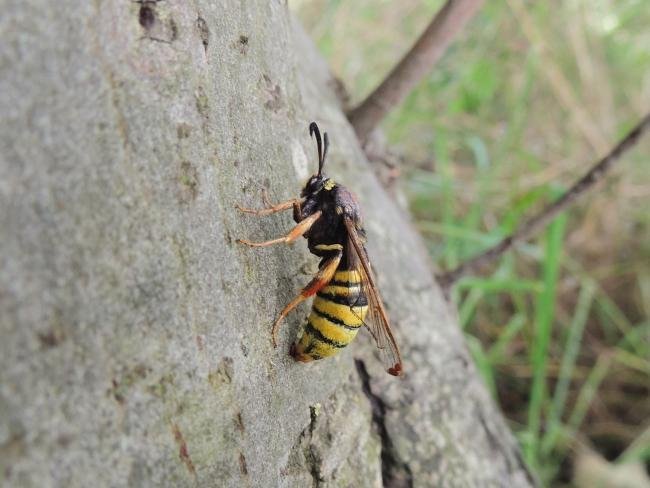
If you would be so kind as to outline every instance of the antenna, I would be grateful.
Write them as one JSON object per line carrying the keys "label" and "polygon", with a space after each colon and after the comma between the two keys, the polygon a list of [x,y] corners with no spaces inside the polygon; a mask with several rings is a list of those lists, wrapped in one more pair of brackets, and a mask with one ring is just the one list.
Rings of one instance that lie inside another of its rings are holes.
{"label": "antenna", "polygon": [[325,161],[327,154],[329,145],[329,141],[328,134],[326,131],[323,135],[324,141],[324,148],[322,160],[319,165],[319,175],[321,174]]}
{"label": "antenna", "polygon": [[329,144],[329,141],[327,133],[324,134],[324,151],[323,148],[323,141],[321,138],[320,130],[315,122],[311,122],[309,126],[310,136],[314,136],[315,135],[317,144],[319,165],[318,176],[321,176],[323,166],[325,161]]}

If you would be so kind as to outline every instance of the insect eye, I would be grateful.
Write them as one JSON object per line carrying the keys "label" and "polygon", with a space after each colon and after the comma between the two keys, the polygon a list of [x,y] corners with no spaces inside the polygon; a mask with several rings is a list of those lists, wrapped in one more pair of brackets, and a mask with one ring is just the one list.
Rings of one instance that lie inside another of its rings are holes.
{"label": "insect eye", "polygon": [[311,194],[317,193],[319,189],[319,180],[316,176],[312,176],[307,180],[303,189],[301,193],[302,196],[307,196]]}
{"label": "insect eye", "polygon": [[312,176],[309,180],[306,186],[307,190],[311,192],[315,192],[319,190],[322,185],[322,183],[321,179],[315,176]]}

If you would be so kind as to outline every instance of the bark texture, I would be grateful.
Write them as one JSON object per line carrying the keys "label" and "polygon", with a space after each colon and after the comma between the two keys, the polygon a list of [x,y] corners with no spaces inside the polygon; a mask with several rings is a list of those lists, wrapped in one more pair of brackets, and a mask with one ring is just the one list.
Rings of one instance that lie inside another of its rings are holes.
{"label": "bark texture", "polygon": [[[0,20],[0,265],[0,476],[8,486],[527,486],[529,482],[512,437],[474,371],[455,318],[432,278],[423,246],[404,216],[375,180],[336,99],[334,81],[309,39],[292,20],[284,1],[210,1],[174,2],[4,0]],[[406,378],[399,380],[384,374],[367,333],[336,358],[307,365],[293,363],[286,350],[306,318],[307,304],[291,315],[280,334],[281,347],[272,349],[269,331],[274,316],[308,279],[317,262],[303,244],[254,250],[235,244],[238,237],[258,239],[278,236],[292,225],[290,214],[258,218],[237,213],[234,204],[258,205],[261,185],[269,188],[272,200],[293,198],[316,164],[315,150],[306,129],[312,119],[330,133],[332,144],[327,172],[356,191],[365,209],[371,254],[405,360]]]}

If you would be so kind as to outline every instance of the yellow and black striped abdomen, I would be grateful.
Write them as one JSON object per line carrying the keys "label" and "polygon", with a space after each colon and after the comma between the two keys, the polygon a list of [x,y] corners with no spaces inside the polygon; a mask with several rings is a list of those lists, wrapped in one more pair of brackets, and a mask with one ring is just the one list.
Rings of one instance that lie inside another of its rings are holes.
{"label": "yellow and black striped abdomen", "polygon": [[348,345],[356,336],[359,329],[363,324],[368,310],[367,300],[361,285],[361,274],[356,270],[338,270],[331,281],[317,293],[314,299],[311,312],[305,325],[303,335],[295,346],[294,355],[298,360],[305,361],[315,360],[334,355],[342,348]]}

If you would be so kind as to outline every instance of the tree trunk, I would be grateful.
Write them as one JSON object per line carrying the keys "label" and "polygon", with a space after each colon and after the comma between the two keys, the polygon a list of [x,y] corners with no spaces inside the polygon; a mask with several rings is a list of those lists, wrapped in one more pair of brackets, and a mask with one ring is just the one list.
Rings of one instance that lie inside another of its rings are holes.
{"label": "tree trunk", "polygon": [[[1,225],[0,474],[8,486],[50,486],[528,486],[530,482],[511,434],[478,378],[457,323],[433,279],[421,240],[375,179],[335,96],[335,83],[323,60],[281,1],[78,1],[6,0],[0,17],[0,211]],[[294,362],[286,353],[309,312],[307,303],[289,317],[281,331],[279,349],[272,348],[269,328],[276,314],[308,280],[317,262],[302,243],[256,250],[235,243],[238,237],[261,239],[279,236],[293,225],[289,214],[256,218],[234,210],[235,203],[259,207],[262,186],[276,202],[297,196],[304,178],[316,170],[316,152],[306,125],[316,119],[332,140],[327,173],[356,192],[365,211],[370,252],[405,361],[406,376],[399,380],[384,373],[369,335],[365,332],[337,357],[305,365]]]}

